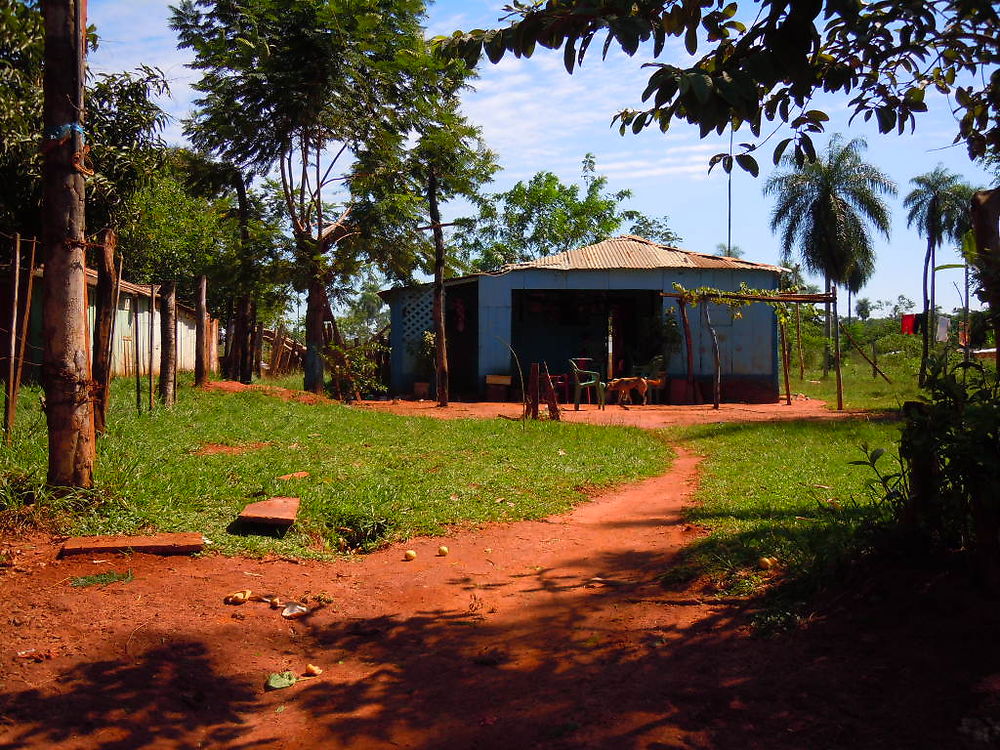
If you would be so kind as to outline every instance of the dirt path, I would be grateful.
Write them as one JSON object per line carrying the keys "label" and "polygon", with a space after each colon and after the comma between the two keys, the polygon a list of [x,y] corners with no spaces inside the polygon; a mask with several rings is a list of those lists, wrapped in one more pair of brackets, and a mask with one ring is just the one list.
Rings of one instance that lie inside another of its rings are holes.
{"label": "dirt path", "polygon": [[[750,637],[745,602],[722,601],[695,591],[666,591],[656,578],[696,532],[683,526],[680,513],[695,483],[698,459],[682,451],[668,474],[601,494],[564,516],[458,532],[445,538],[422,538],[363,557],[326,563],[218,557],[164,559],[142,556],[57,561],[49,539],[0,540],[12,553],[0,575],[0,748],[371,748],[736,749],[993,747],[1000,741],[1000,657],[993,641],[1000,626],[1000,607],[971,591],[961,576],[892,571],[855,582],[818,610],[807,628],[772,639]],[[328,603],[303,620],[287,621],[261,603],[224,606],[223,597],[241,588]],[[309,662],[323,668],[323,675],[271,693],[263,690],[267,674],[287,670],[302,674]],[[72,577],[108,571],[132,570],[134,581],[72,589]],[[406,547],[419,553],[413,562],[402,561]],[[445,558],[434,555],[440,543],[451,549]]]}
{"label": "dirt path", "polygon": [[[601,411],[595,405],[583,404],[578,412],[572,405],[561,407],[561,417],[564,421],[606,425],[627,425],[653,429],[672,426],[728,422],[805,420],[827,420],[856,417],[857,413],[846,411],[838,412],[827,408],[824,401],[804,398],[795,398],[789,406],[783,402],[762,404],[722,403],[717,411],[709,404],[683,406],[655,404],[625,408],[611,404]],[[435,401],[363,401],[359,407],[409,416],[423,416],[444,419],[514,417],[520,417],[522,410],[522,404],[507,402],[451,402],[447,408],[438,408]]]}
{"label": "dirt path", "polygon": [[[0,747],[138,747],[154,740],[163,746],[414,747],[535,747],[572,735],[572,744],[635,732],[649,717],[639,708],[620,715],[614,703],[626,673],[607,680],[609,663],[622,668],[637,656],[675,641],[695,623],[723,607],[666,596],[655,580],[691,533],[681,526],[680,509],[694,482],[697,458],[682,453],[668,474],[608,493],[564,516],[462,532],[448,538],[411,540],[418,559],[405,563],[399,545],[361,559],[330,564],[252,561],[222,558],[164,560],[144,556],[100,562],[51,559],[51,545],[25,549],[16,571],[0,579],[0,592],[11,620],[1,636],[5,727]],[[291,623],[261,604],[223,606],[223,596],[242,587],[291,595],[318,594],[333,601],[306,619]],[[283,691],[262,692],[268,672],[304,669],[308,662],[324,667],[323,676]],[[134,581],[84,589],[69,588],[69,577],[125,567],[134,571]],[[692,733],[687,729],[655,729],[651,736],[672,741]],[[451,548],[446,558],[435,554],[440,543]],[[20,651],[42,657],[41,661],[15,656]]]}

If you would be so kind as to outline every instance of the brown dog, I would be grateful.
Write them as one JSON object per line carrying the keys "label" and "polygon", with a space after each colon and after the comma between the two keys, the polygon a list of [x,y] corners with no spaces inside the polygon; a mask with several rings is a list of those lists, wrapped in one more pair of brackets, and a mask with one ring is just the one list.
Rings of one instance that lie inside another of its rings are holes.
{"label": "brown dog", "polygon": [[621,406],[624,398],[628,398],[628,403],[633,403],[632,398],[632,390],[636,391],[642,400],[642,404],[646,406],[647,400],[647,379],[640,377],[629,377],[625,378],[617,378],[610,381],[607,385],[605,391],[606,395],[615,392],[619,394],[618,398],[618,402]]}

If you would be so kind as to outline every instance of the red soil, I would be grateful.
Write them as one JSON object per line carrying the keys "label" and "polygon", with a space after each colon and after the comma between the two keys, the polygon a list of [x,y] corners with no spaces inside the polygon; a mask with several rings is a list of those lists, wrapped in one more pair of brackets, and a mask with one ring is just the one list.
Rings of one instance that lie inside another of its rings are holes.
{"label": "red soil", "polygon": [[234,381],[224,380],[220,381],[209,381],[202,387],[206,389],[234,393],[248,391],[260,391],[287,401],[294,401],[307,404],[324,404],[335,403],[331,399],[312,393],[275,386],[256,384],[245,384]]}
{"label": "red soil", "polygon": [[[44,538],[7,539],[0,570],[0,748],[266,748],[887,748],[988,747],[1000,738],[1000,655],[995,647],[1000,608],[969,589],[961,576],[924,574],[895,569],[855,580],[819,608],[807,627],[772,639],[751,636],[746,601],[720,599],[697,589],[668,591],[656,579],[698,531],[682,524],[681,511],[696,481],[698,458],[682,451],[668,474],[598,495],[566,516],[462,530],[441,538],[420,538],[372,554],[325,563],[274,559],[117,557],[55,560],[56,545]],[[307,600],[318,608],[302,620],[286,621],[261,602],[227,607],[223,597],[244,588]],[[302,674],[310,662],[324,674],[272,693],[263,689],[268,673],[290,670]],[[132,582],[72,589],[71,578],[110,570],[134,572]],[[655,407],[621,414],[666,414]],[[576,416],[608,417],[588,408]],[[411,563],[402,558],[406,548],[418,553]]]}
{"label": "red soil", "polygon": [[[800,398],[787,405],[783,402],[764,404],[724,403],[717,411],[710,405],[654,405],[621,407],[617,405],[609,405],[602,411],[596,405],[582,404],[579,411],[574,410],[572,405],[559,407],[562,421],[609,425],[629,425],[649,428],[723,422],[774,421],[812,419],[835,419],[855,416],[850,412],[829,410],[823,401]],[[358,406],[408,416],[423,416],[446,419],[473,418],[520,417],[523,409],[521,403],[499,402],[453,402],[444,408],[438,407],[435,401],[417,400],[364,401]],[[544,416],[548,413],[543,405],[540,413]]]}
{"label": "red soil", "polygon": [[220,454],[237,455],[256,450],[262,449],[270,445],[270,443],[264,442],[252,442],[247,444],[235,445],[230,445],[211,443],[203,445],[194,451],[194,455],[215,455]]}

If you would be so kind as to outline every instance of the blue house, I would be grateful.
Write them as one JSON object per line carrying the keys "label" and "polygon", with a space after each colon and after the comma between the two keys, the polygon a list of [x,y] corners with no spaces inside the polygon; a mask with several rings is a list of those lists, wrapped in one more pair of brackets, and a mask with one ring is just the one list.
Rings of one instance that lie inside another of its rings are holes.
{"label": "blue house", "polygon": [[[659,244],[634,236],[622,236],[529,262],[504,266],[500,271],[448,279],[445,283],[449,375],[453,399],[473,399],[484,396],[487,375],[518,375],[512,351],[524,367],[530,362],[545,362],[552,374],[567,372],[569,358],[584,358],[606,378],[663,370],[672,379],[687,378],[685,346],[669,346],[678,340],[667,329],[678,330],[677,301],[661,294],[674,291],[675,282],[688,289],[704,287],[735,291],[744,283],[752,289],[777,290],[781,267],[734,258],[706,255]],[[741,317],[734,317],[727,306],[708,305],[721,350],[722,396],[726,401],[776,401],[779,373],[776,317],[769,305],[755,304],[743,308]],[[391,311],[391,392],[396,395],[412,394],[415,381],[429,379],[426,359],[419,354],[424,332],[433,330],[431,284],[382,291]],[[707,384],[714,371],[712,341],[699,307],[689,310],[695,378]]]}

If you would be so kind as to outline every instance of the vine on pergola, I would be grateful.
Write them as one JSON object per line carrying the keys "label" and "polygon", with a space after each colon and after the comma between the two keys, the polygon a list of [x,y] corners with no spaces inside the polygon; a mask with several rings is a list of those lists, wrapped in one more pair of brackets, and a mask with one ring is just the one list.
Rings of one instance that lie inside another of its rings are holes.
{"label": "vine on pergola", "polygon": [[[688,290],[678,282],[673,284],[675,292],[662,295],[678,301],[685,336],[687,356],[687,379],[689,396],[693,395],[693,350],[687,306],[696,307],[701,304],[705,323],[712,337],[714,364],[713,397],[713,408],[719,409],[721,397],[721,356],[716,332],[711,320],[707,302],[727,306],[734,319],[742,318],[743,308],[753,303],[763,303],[769,305],[775,312],[779,327],[780,345],[786,392],[786,403],[791,404],[789,376],[789,354],[787,345],[786,324],[790,321],[790,305],[836,302],[836,294],[807,294],[750,288],[744,281],[736,292],[704,286]],[[843,408],[839,339],[837,336],[835,350],[837,379],[838,409]]]}

